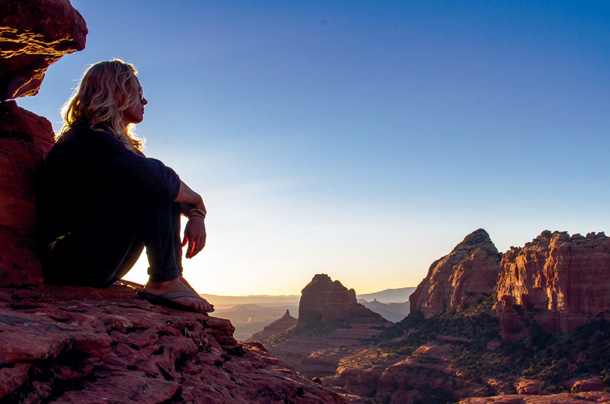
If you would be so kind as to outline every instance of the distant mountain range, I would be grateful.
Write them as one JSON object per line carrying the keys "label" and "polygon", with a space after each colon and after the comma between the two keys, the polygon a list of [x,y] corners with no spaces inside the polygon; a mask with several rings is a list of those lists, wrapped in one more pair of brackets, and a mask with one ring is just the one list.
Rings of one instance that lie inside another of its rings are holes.
{"label": "distant mountain range", "polygon": [[[266,325],[279,318],[288,310],[293,317],[298,317],[298,310],[300,295],[277,295],[224,296],[220,295],[202,294],[201,296],[215,305],[215,316],[229,318],[236,329],[234,336],[239,340],[245,340],[253,334],[262,330]],[[403,319],[409,312],[408,298],[410,294],[417,288],[411,287],[389,289],[369,294],[357,295],[358,302],[392,322],[397,322]]]}
{"label": "distant mountain range", "polygon": [[[298,305],[300,299],[300,295],[260,295],[238,296],[231,296],[207,294],[200,295],[214,304],[217,309],[227,309],[242,304],[254,304],[265,307],[276,307],[288,305]],[[390,289],[368,294],[357,294],[357,299],[361,299],[370,302],[376,300],[381,303],[403,303],[408,301],[410,294],[417,288],[413,287],[403,287],[405,288]]]}
{"label": "distant mountain range", "polygon": [[416,287],[403,287],[405,288],[388,289],[378,292],[367,294],[357,294],[357,298],[370,302],[376,300],[381,303],[404,303],[409,301],[409,297],[412,292],[415,291]]}
{"label": "distant mountain range", "polygon": [[401,321],[408,315],[410,310],[409,301],[409,296],[417,288],[413,287],[404,287],[406,288],[388,289],[376,293],[357,295],[358,303],[362,304],[369,309],[381,315],[387,320],[395,323]]}
{"label": "distant mountain range", "polygon": [[201,294],[202,297],[214,304],[216,310],[220,309],[223,310],[239,305],[247,305],[252,304],[264,307],[277,307],[298,306],[300,297],[300,295],[260,295],[238,296],[229,296],[206,294]]}

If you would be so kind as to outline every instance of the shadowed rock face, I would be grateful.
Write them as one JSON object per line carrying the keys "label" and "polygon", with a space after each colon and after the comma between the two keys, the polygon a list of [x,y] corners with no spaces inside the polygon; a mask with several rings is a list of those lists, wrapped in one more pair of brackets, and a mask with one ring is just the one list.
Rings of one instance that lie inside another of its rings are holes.
{"label": "shadowed rock face", "polygon": [[40,284],[41,277],[38,259],[37,223],[35,204],[37,173],[44,158],[53,144],[53,132],[51,123],[46,119],[18,107],[14,101],[3,102],[8,99],[37,94],[47,68],[64,55],[84,48],[87,30],[84,20],[67,0],[1,0],[0,5],[0,102],[0,193],[0,285]]}
{"label": "shadowed rock face", "polygon": [[84,20],[80,14],[73,8],[68,0],[1,0],[0,8],[0,100],[9,99],[37,94],[48,67],[65,55],[84,49],[88,31]]}
{"label": "shadowed rock face", "polygon": [[14,101],[0,103],[0,276],[0,285],[9,285],[38,284],[42,281],[38,253],[36,203],[35,203],[37,175],[44,158],[53,145],[53,132],[51,123],[46,119],[28,111],[18,107]]}
{"label": "shadowed rock face", "polygon": [[431,265],[427,276],[410,296],[410,311],[421,311],[426,317],[452,309],[460,309],[492,294],[494,290],[500,268],[500,261],[501,257],[485,230],[479,229],[469,235],[454,248],[452,252],[436,261]]}
{"label": "shadowed rock face", "polygon": [[332,281],[328,275],[324,274],[317,274],[307,286],[302,291],[299,307],[299,325],[313,321],[325,323],[344,318],[349,317],[359,305],[356,299],[356,295],[354,290],[345,288],[339,281]]}
{"label": "shadowed rock face", "polygon": [[610,239],[602,233],[591,233],[584,237],[578,234],[570,236],[565,232],[556,232],[544,231],[535,239],[521,248],[513,248],[505,253],[502,260],[502,268],[497,287],[498,303],[496,307],[502,320],[502,332],[504,337],[509,338],[512,333],[522,326],[514,309],[517,305],[534,315],[535,320],[545,331],[554,333],[574,330],[599,314],[610,311]]}

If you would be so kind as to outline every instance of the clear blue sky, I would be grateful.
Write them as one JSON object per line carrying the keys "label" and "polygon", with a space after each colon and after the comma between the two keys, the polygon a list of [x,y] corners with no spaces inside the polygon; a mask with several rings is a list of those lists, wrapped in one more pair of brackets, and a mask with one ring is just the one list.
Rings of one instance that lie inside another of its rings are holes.
{"label": "clear blue sky", "polygon": [[[185,262],[186,277],[204,294],[298,294],[316,273],[324,272],[360,293],[419,284],[433,261],[446,254],[471,231],[485,227],[500,251],[524,244],[546,229],[580,233],[609,231],[610,178],[608,169],[610,98],[610,2],[606,1],[246,1],[72,0],[90,27],[86,50],[63,58],[50,68],[38,97],[18,100],[18,104],[50,119],[57,130],[61,127],[59,111],[87,65],[117,56],[136,65],[149,104],[138,132],[147,139],[146,153],[174,168],[186,182],[203,195],[208,207],[208,244],[200,256]],[[145,282],[145,261],[130,273],[130,278]]]}

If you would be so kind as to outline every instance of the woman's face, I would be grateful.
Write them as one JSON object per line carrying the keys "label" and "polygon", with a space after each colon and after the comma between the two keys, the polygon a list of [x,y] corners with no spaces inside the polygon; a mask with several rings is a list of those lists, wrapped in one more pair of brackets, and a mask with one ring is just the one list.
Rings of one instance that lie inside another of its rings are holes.
{"label": "woman's face", "polygon": [[148,102],[143,96],[143,91],[139,81],[135,76],[136,87],[137,94],[131,95],[136,97],[135,102],[131,102],[129,107],[123,112],[123,122],[126,126],[130,124],[137,124],[142,122],[144,113],[144,107]]}

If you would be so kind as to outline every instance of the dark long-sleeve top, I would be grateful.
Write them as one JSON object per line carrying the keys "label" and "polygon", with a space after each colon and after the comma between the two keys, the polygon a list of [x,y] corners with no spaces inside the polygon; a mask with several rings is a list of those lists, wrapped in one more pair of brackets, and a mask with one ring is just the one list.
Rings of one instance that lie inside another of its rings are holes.
{"label": "dark long-sleeve top", "polygon": [[54,146],[48,155],[43,166],[39,191],[39,204],[40,224],[43,242],[47,243],[64,234],[78,230],[80,226],[90,225],[91,221],[102,210],[128,210],[137,211],[139,201],[148,201],[171,202],[177,197],[180,186],[180,179],[175,171],[158,160],[146,157],[130,150],[112,134],[107,131],[81,126],[72,129],[64,134]]}

